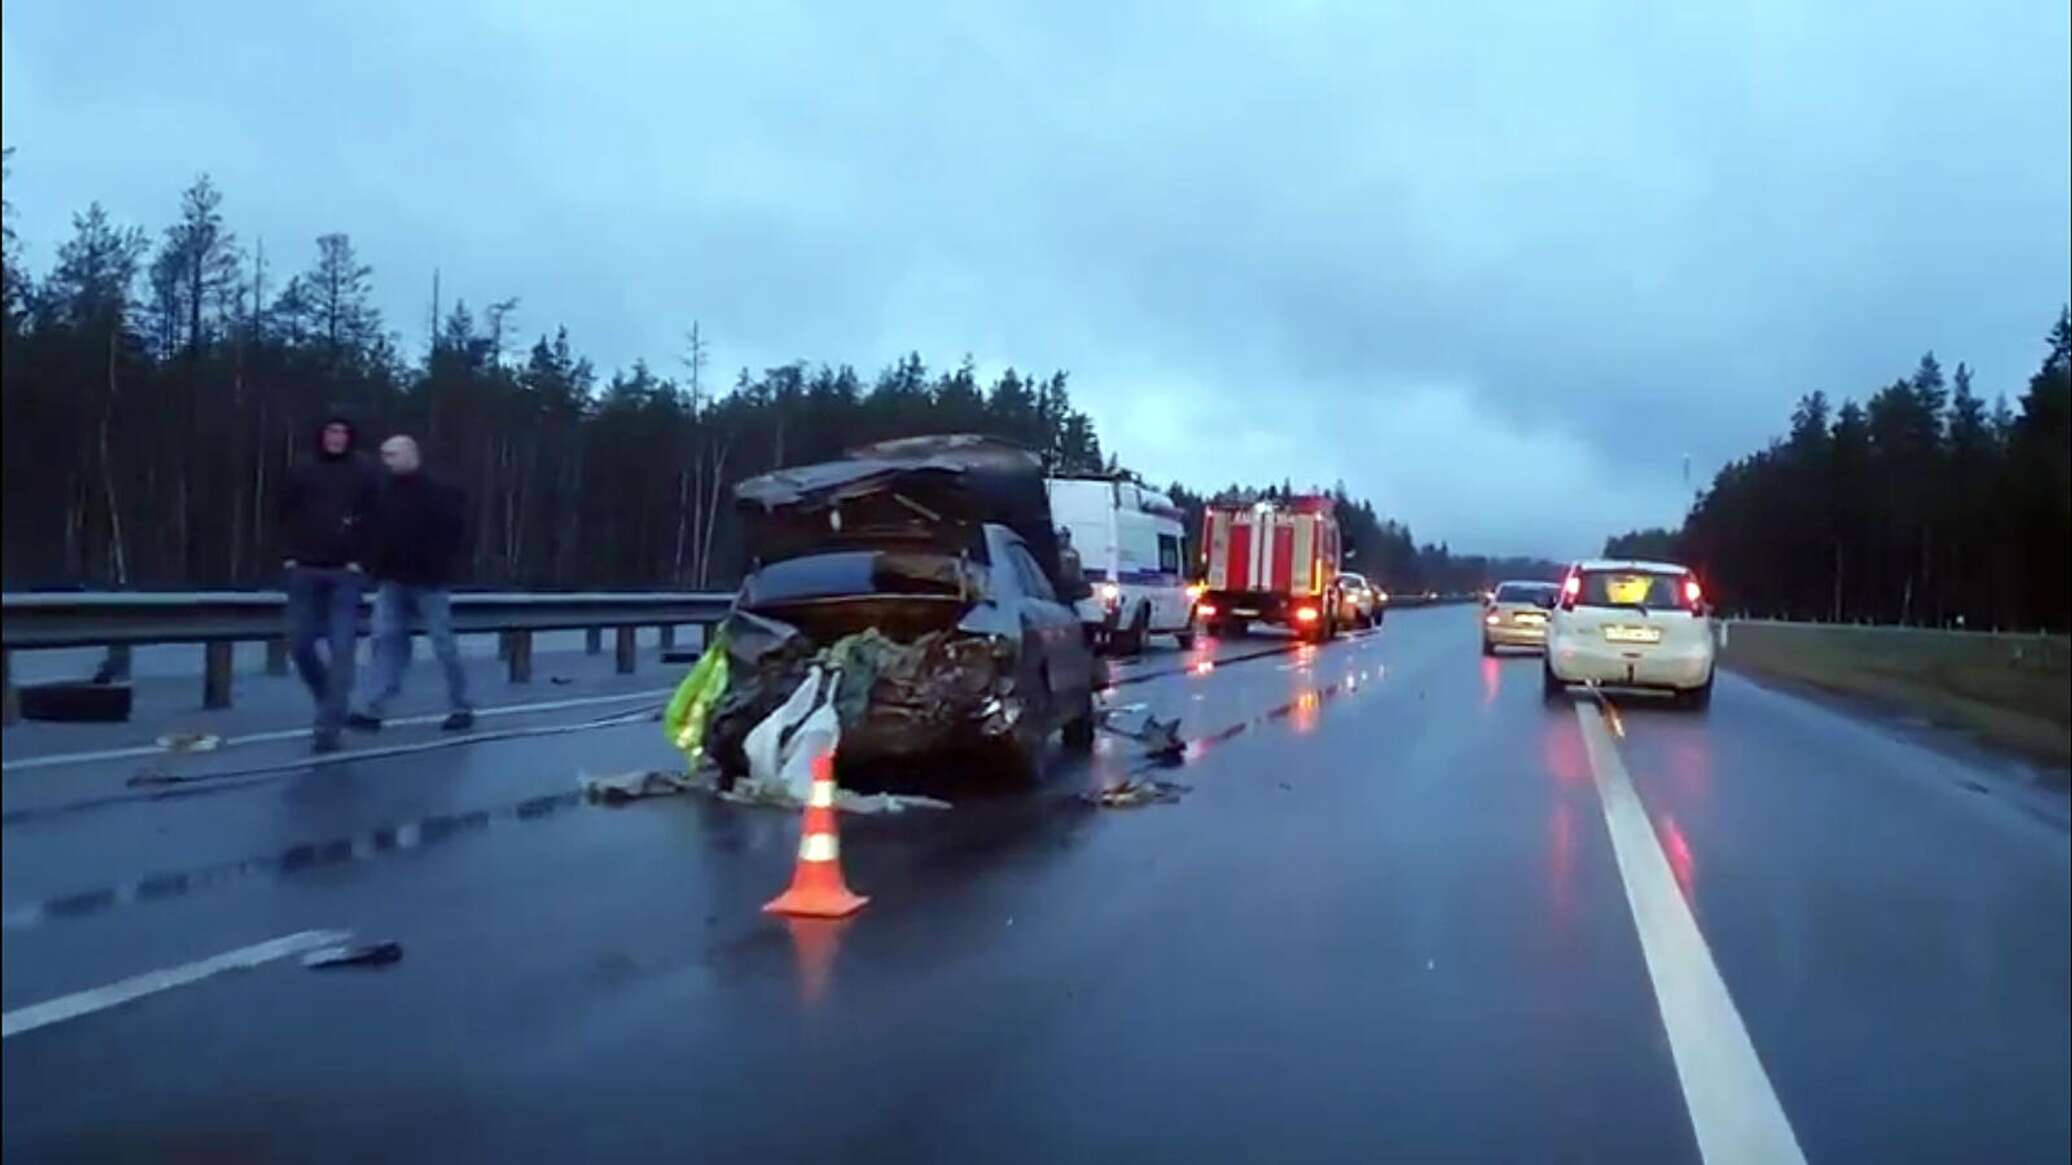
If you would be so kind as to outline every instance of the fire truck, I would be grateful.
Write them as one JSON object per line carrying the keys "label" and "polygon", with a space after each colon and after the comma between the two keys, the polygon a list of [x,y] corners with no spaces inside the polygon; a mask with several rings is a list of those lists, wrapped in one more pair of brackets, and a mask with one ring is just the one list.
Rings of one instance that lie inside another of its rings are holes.
{"label": "fire truck", "polygon": [[1337,634],[1344,608],[1337,590],[1341,564],[1341,538],[1331,498],[1322,496],[1299,496],[1276,502],[1214,502],[1205,507],[1201,540],[1202,589],[1196,612],[1211,635],[1239,635],[1255,622],[1288,627],[1308,639],[1325,640]]}

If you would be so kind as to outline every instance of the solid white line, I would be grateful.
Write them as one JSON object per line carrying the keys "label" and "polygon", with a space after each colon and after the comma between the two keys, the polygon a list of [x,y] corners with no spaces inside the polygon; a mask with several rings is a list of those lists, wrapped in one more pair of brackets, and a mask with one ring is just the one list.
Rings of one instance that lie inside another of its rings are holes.
{"label": "solid white line", "polygon": [[1710,1165],[1741,1162],[1786,1165],[1805,1161],[1801,1149],[1686,901],[1680,891],[1642,803],[1594,704],[1576,703],[1576,711],[1622,879],[1701,1156]]}
{"label": "solid white line", "polygon": [[[153,745],[147,745],[10,760],[0,764],[0,772],[11,772],[72,764],[97,763],[118,760],[185,755]],[[651,699],[672,694],[676,690],[672,687],[614,694],[481,709],[476,712],[477,718],[565,710],[640,699]],[[218,753],[236,746],[294,740],[309,737],[310,728],[297,728],[268,731],[227,738],[214,752]],[[384,724],[392,726],[411,726],[440,723],[447,714],[443,712],[388,720]]]}
{"label": "solid white line", "polygon": [[306,931],[224,953],[178,967],[148,972],[108,985],[6,1012],[0,1019],[0,1038],[11,1038],[19,1034],[112,1008],[147,996],[198,982],[226,971],[248,969],[281,958],[347,941],[351,934],[341,931]]}

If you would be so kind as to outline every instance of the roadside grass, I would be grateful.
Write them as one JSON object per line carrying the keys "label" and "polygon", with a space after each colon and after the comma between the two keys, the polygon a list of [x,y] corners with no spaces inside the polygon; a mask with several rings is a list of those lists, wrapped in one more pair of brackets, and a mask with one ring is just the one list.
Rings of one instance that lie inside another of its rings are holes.
{"label": "roadside grass", "polygon": [[2063,636],[2011,635],[1904,628],[1857,627],[1736,621],[1729,626],[1722,662],[1743,673],[1805,684],[1824,691],[1861,698],[1893,711],[1907,713],[2047,765],[2061,786],[2072,777],[2072,641]]}

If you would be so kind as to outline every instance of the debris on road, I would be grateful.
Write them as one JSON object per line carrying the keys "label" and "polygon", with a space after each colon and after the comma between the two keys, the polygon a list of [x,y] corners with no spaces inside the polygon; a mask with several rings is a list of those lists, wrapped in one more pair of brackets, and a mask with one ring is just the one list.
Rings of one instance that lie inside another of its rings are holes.
{"label": "debris on road", "polygon": [[[863,794],[840,789],[834,796],[834,807],[842,812],[866,815],[891,815],[917,809],[946,810],[954,808],[950,802],[922,795],[888,793]],[[805,798],[794,796],[786,787],[738,783],[734,788],[717,792],[718,799],[736,805],[793,810],[801,808],[806,802]]]}
{"label": "debris on road", "polygon": [[1132,808],[1146,805],[1177,803],[1184,793],[1191,791],[1191,786],[1153,779],[1136,779],[1132,778],[1110,787],[1082,795],[1082,799],[1097,806],[1107,808]]}
{"label": "debris on road", "polygon": [[1123,711],[1143,707],[1134,705],[1127,709],[1116,709],[1101,716],[1100,726],[1113,734],[1137,741],[1144,746],[1146,758],[1166,762],[1177,762],[1184,754],[1186,743],[1179,738],[1179,718],[1163,722],[1147,711],[1142,726],[1134,730],[1118,727],[1112,718]]}
{"label": "debris on road", "polygon": [[170,733],[159,736],[156,741],[158,747],[169,752],[182,753],[212,751],[220,747],[222,739],[219,735],[207,733]]}
{"label": "debris on road", "polygon": [[691,777],[657,771],[644,771],[604,777],[583,779],[584,798],[591,803],[618,806],[638,800],[679,795],[704,790],[704,786]]}
{"label": "debris on road", "polygon": [[400,961],[403,956],[403,947],[393,940],[373,943],[329,947],[310,952],[302,958],[303,967],[311,969],[325,969],[349,967],[376,967],[392,965]]}
{"label": "debris on road", "polygon": [[895,814],[915,809],[946,810],[954,808],[950,802],[922,795],[885,793],[863,794],[842,791],[837,793],[835,801],[836,808],[844,812],[863,814]]}

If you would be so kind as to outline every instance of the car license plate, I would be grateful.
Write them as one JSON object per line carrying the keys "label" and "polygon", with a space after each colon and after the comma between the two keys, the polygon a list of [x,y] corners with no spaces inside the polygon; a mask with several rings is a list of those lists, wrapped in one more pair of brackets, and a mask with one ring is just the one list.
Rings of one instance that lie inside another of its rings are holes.
{"label": "car license plate", "polygon": [[1629,643],[1658,643],[1662,637],[1660,628],[1621,626],[1605,626],[1604,631],[1605,638],[1610,642]]}
{"label": "car license plate", "polygon": [[1513,615],[1514,622],[1523,625],[1540,625],[1546,623],[1545,615],[1538,612],[1518,612]]}

